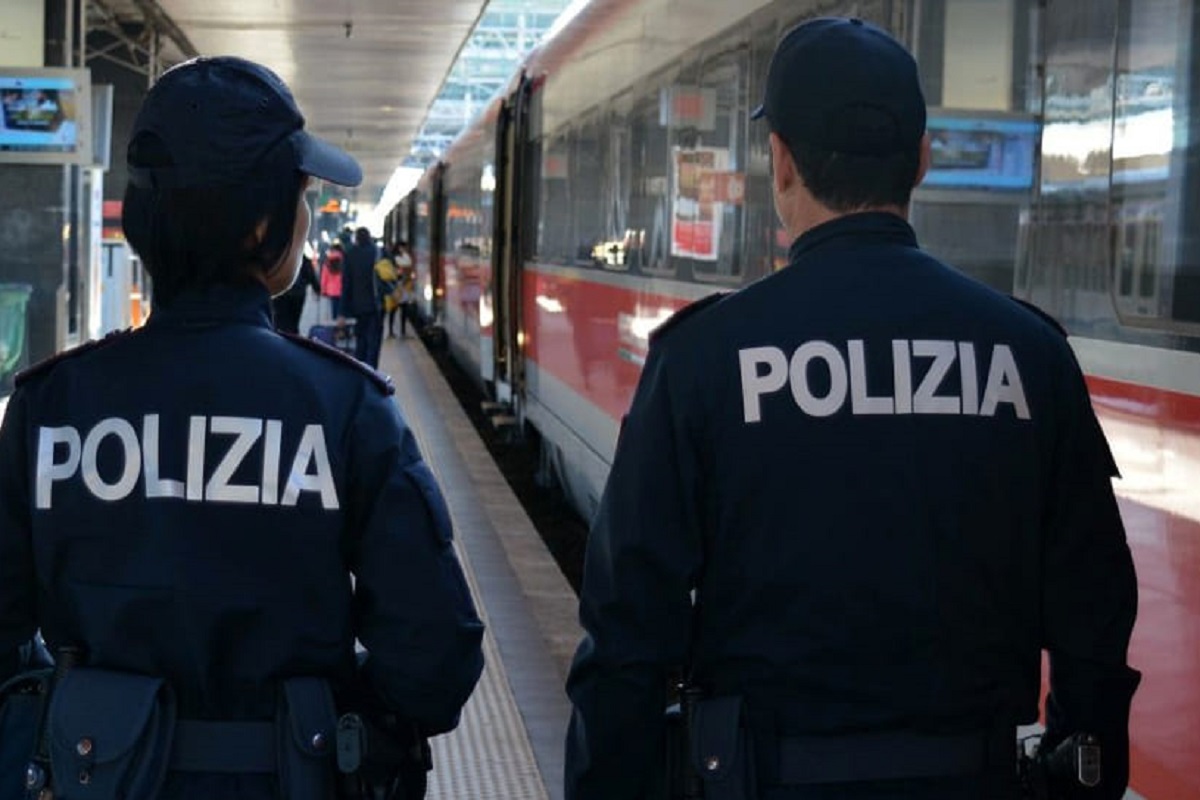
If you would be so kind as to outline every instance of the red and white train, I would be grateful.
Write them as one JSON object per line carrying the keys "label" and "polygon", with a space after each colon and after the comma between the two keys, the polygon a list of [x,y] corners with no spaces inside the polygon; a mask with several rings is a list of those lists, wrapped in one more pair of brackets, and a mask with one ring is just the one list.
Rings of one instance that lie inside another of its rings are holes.
{"label": "red and white train", "polygon": [[912,48],[922,67],[935,152],[934,169],[915,195],[910,217],[925,248],[996,288],[1032,300],[1067,326],[1123,474],[1117,486],[1139,574],[1141,607],[1130,660],[1146,675],[1133,707],[1133,795],[1156,800],[1200,799],[1200,157],[1200,89],[1200,3],[1190,0],[582,0],[525,64],[519,77],[389,215],[387,236],[408,239],[415,249],[422,315],[444,328],[454,355],[496,399],[511,405],[522,423],[536,429],[558,478],[586,517],[595,509],[652,330],[682,306],[714,291],[741,287],[784,265],[788,244],[771,206],[766,132],[748,116],[760,96],[771,53],[782,31],[804,18],[821,14],[857,15],[883,25]]}

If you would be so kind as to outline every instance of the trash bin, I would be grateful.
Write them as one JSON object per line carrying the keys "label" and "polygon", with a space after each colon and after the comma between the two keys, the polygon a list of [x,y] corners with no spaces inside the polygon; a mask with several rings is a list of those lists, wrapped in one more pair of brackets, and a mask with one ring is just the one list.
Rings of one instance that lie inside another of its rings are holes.
{"label": "trash bin", "polygon": [[0,283],[0,397],[11,393],[13,376],[28,363],[28,336],[27,307],[32,288],[29,284]]}

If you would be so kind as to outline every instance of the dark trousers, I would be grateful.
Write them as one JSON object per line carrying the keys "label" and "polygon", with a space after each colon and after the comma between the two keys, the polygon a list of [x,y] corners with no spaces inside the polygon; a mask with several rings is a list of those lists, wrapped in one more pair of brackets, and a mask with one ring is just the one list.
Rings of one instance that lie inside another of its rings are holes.
{"label": "dark trousers", "polygon": [[401,315],[401,336],[406,336],[406,326],[411,323],[415,334],[417,325],[416,318],[416,304],[412,302],[407,302],[400,305]]}
{"label": "dark trousers", "polygon": [[355,357],[362,362],[374,368],[378,368],[382,335],[382,316],[377,312],[369,315],[357,316],[355,320]]}

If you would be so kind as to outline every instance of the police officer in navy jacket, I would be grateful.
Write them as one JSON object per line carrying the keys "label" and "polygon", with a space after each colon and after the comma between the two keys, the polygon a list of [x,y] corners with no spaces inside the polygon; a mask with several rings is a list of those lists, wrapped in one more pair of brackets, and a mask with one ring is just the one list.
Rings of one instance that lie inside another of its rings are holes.
{"label": "police officer in navy jacket", "polygon": [[[272,327],[270,299],[293,283],[311,216],[304,196],[311,177],[357,186],[362,173],[350,155],[308,134],[291,93],[275,74],[252,62],[223,56],[192,60],[165,73],[152,88],[136,120],[128,152],[130,182],[124,201],[124,229],[153,279],[155,308],[145,327],[69,351],[21,375],[0,433],[0,681],[14,670],[16,650],[40,629],[50,647],[81,646],[86,666],[166,677],[178,701],[179,717],[237,721],[272,717],[280,679],[317,676],[432,735],[452,729],[482,670],[482,629],[452,545],[449,515],[438,487],[396,405],[388,378],[322,345],[280,334]],[[271,781],[261,776],[207,775],[190,796],[271,796]],[[356,657],[356,638],[369,653]]]}
{"label": "police officer in navy jacket", "polygon": [[1125,662],[1136,607],[1136,579],[1110,482],[1116,471],[1067,339],[1051,320],[921,252],[906,216],[911,193],[931,163],[925,106],[913,57],[884,32],[859,20],[818,19],[789,31],[773,57],[761,110],[769,129],[776,208],[793,241],[788,267],[736,293],[683,310],[657,332],[623,431],[588,546],[580,614],[586,632],[567,682],[574,709],[567,741],[567,798],[617,800],[647,796],[660,778],[668,675],[678,666],[702,697],[687,756],[705,782],[705,798],[1015,798],[1015,726],[1038,719],[1041,652],[1050,653],[1047,748],[1077,733],[1092,733],[1102,746],[1103,780],[1075,797],[1119,798],[1128,782],[1128,707],[1139,677]]}

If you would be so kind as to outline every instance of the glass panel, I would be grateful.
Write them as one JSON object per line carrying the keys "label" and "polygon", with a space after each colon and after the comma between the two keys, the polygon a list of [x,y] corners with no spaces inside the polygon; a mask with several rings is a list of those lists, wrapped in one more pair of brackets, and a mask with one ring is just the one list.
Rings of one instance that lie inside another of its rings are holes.
{"label": "glass panel", "polygon": [[914,193],[911,221],[923,246],[955,267],[1003,292],[1014,290],[1020,222],[1032,200],[1039,129],[1036,114],[1040,98],[1036,81],[1030,0],[937,0],[920,3],[914,23],[914,43],[929,108],[928,128],[933,148],[933,164],[922,186]]}
{"label": "glass panel", "polygon": [[743,84],[746,50],[724,55],[685,75],[660,93],[660,114],[670,123],[672,147],[670,162],[672,177],[670,251],[679,268],[685,263],[697,279],[737,282],[741,273],[744,254],[741,249],[745,184],[745,133],[748,114],[747,89]]}
{"label": "glass panel", "polygon": [[572,133],[571,156],[569,165],[573,236],[569,244],[572,249],[568,263],[584,266],[595,265],[597,245],[606,240],[606,226],[604,185],[605,179],[604,173],[607,138],[602,119],[594,118]]}
{"label": "glass panel", "polygon": [[1200,234],[1185,222],[1197,212],[1195,194],[1200,185],[1200,172],[1194,164],[1194,144],[1188,140],[1195,93],[1188,78],[1195,60],[1192,44],[1195,24],[1192,4],[1176,0],[1122,0],[1117,52],[1116,104],[1113,149],[1112,203],[1116,232],[1114,302],[1123,315],[1163,322],[1200,322]]}
{"label": "glass panel", "polygon": [[638,99],[630,116],[630,155],[631,165],[627,252],[629,268],[652,274],[673,274],[671,264],[667,258],[669,244],[668,235],[669,202],[668,196],[669,176],[667,167],[670,162],[669,132],[660,116],[658,90]]}
{"label": "glass panel", "polygon": [[568,133],[550,140],[543,148],[542,156],[538,247],[537,252],[539,260],[548,263],[566,264],[571,262],[574,257],[572,222],[572,191],[570,163],[572,159],[572,134]]}
{"label": "glass panel", "polygon": [[1116,0],[1099,0],[1087,3],[1050,3],[1044,15],[1045,67],[1045,113],[1041,168],[1041,199],[1029,220],[1027,268],[1021,293],[1065,323],[1072,332],[1093,335],[1115,332],[1116,322],[1107,286],[1115,232],[1110,227],[1109,195],[1112,155],[1113,97],[1113,47],[1117,13]]}

